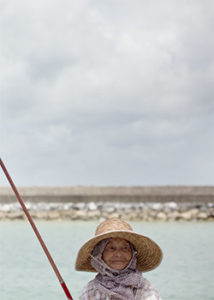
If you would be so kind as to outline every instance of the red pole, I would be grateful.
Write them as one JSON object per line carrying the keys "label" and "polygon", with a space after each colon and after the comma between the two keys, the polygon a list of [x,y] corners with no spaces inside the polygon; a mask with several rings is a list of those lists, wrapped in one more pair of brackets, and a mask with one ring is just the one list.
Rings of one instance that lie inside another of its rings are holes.
{"label": "red pole", "polygon": [[0,164],[14,192],[18,200],[21,205],[23,210],[35,233],[47,257],[64,291],[66,295],[67,299],[72,300],[74,300],[73,299],[65,283],[60,274],[58,269],[49,252],[36,226],[22,199],[18,191],[9,174],[1,158],[0,159]]}

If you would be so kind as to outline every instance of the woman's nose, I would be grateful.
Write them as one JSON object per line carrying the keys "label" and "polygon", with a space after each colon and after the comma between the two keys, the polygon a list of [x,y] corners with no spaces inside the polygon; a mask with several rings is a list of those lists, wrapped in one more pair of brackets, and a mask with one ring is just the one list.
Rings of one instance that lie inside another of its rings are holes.
{"label": "woman's nose", "polygon": [[121,257],[121,251],[116,251],[116,257]]}

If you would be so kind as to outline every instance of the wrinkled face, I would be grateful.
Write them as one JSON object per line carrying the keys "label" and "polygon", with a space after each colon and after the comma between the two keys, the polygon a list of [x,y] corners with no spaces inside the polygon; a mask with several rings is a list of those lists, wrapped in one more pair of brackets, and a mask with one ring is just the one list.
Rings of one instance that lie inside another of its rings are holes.
{"label": "wrinkled face", "polygon": [[117,238],[112,238],[106,246],[104,250],[102,258],[107,265],[113,269],[119,270],[123,270],[129,263],[132,257],[132,251],[129,243],[125,239]]}

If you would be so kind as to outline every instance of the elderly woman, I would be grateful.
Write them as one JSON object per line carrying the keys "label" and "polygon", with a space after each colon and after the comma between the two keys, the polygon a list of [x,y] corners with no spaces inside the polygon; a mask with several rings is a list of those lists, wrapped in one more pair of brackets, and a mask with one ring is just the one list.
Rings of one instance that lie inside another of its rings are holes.
{"label": "elderly woman", "polygon": [[94,237],[84,244],[79,251],[76,262],[76,270],[85,271],[98,272],[95,278],[86,285],[79,300],[110,300],[117,299],[130,300],[134,299],[139,300],[160,300],[158,293],[151,285],[149,281],[143,277],[141,272],[149,271],[157,267],[160,263],[162,259],[162,252],[159,246],[153,241],[147,237],[134,232],[129,224],[117,218],[104,221],[98,226]]}

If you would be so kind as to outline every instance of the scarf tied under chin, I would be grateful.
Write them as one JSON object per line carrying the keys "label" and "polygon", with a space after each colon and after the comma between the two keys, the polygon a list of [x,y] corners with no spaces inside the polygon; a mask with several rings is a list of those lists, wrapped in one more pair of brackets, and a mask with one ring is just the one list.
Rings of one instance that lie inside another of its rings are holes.
{"label": "scarf tied under chin", "polygon": [[97,289],[102,293],[109,295],[111,299],[132,300],[136,299],[134,291],[139,288],[143,288],[144,280],[140,271],[136,271],[136,252],[132,244],[131,244],[132,253],[132,257],[128,265],[125,269],[121,270],[116,270],[111,268],[104,262],[102,258],[102,254],[107,244],[110,240],[110,238],[102,241],[96,245],[92,253],[91,258],[91,262],[92,266],[96,269],[98,273],[96,277],[94,282],[95,286],[95,289]]}

